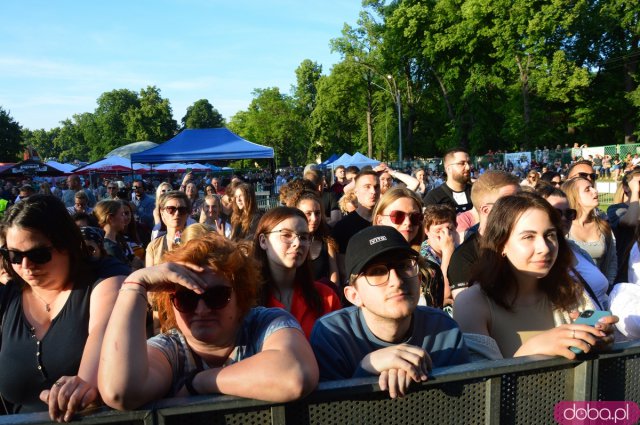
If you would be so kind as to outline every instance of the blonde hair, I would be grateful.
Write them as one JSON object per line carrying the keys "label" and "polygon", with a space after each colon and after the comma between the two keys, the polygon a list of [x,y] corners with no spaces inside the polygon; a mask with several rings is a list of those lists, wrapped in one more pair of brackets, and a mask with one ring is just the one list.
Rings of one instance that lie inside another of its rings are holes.
{"label": "blonde hair", "polygon": [[110,200],[103,200],[97,203],[93,211],[93,213],[97,220],[99,225],[103,227],[108,223],[109,217],[116,214],[123,206],[122,202],[118,200]]}
{"label": "blonde hair", "polygon": [[[372,221],[375,226],[376,222],[376,218],[390,205],[398,199],[407,198],[412,199],[419,212],[422,212],[423,204],[422,199],[413,191],[405,188],[395,187],[390,189],[382,195],[375,207],[372,215],[373,219]],[[424,237],[424,233],[422,229],[422,223],[418,224],[419,230],[413,240],[409,241],[412,246],[421,244]]]}

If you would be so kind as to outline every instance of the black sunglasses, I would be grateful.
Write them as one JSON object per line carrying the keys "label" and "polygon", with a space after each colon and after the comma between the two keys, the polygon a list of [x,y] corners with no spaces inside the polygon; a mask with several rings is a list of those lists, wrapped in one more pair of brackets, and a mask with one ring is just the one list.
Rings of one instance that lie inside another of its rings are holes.
{"label": "black sunglasses", "polygon": [[593,181],[597,180],[598,174],[594,173],[592,173],[580,172],[576,175],[582,178],[589,179]]}
{"label": "black sunglasses", "polygon": [[563,211],[563,210],[556,208],[556,210],[562,219],[562,217],[563,217],[569,221],[572,221],[576,219],[577,215],[577,211],[576,209],[572,209],[570,208]]}
{"label": "black sunglasses", "polygon": [[411,224],[414,225],[418,225],[422,223],[424,216],[421,212],[417,212],[407,213],[398,210],[394,210],[388,215],[381,215],[384,216],[388,216],[393,224],[399,225],[404,223],[406,217],[408,216]]}
{"label": "black sunglasses", "polygon": [[222,309],[228,305],[231,299],[233,288],[229,286],[219,285],[209,289],[202,294],[198,294],[190,290],[181,290],[170,296],[171,301],[175,308],[180,312],[190,314],[196,311],[199,300],[202,299],[207,307],[212,310],[218,310]]}
{"label": "black sunglasses", "polygon": [[6,260],[13,264],[21,264],[25,257],[32,262],[40,265],[48,263],[52,258],[52,251],[53,247],[43,247],[37,248],[27,251],[19,251],[7,249],[6,247],[0,248],[0,252]]}
{"label": "black sunglasses", "polygon": [[164,207],[164,209],[168,214],[173,215],[178,211],[179,215],[183,215],[187,213],[188,211],[187,207],[183,206],[178,207],[172,206],[168,206]]}

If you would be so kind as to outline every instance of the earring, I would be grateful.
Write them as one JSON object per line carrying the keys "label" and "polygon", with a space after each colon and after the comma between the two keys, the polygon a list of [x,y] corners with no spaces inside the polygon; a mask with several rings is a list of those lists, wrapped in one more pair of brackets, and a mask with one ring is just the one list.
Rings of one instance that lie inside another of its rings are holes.
{"label": "earring", "polygon": [[506,257],[506,253],[504,252],[503,251],[501,255],[503,256],[501,257]]}

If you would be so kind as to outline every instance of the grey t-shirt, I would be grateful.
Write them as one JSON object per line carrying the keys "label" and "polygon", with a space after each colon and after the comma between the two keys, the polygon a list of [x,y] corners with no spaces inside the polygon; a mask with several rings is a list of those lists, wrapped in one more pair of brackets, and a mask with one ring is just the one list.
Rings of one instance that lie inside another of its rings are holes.
{"label": "grey t-shirt", "polygon": [[[325,381],[370,376],[370,374],[360,367],[361,360],[371,352],[399,344],[385,342],[376,337],[369,329],[360,308],[353,306],[331,313],[319,319],[314,326],[310,339],[320,370],[320,380]],[[455,321],[443,311],[429,307],[419,306],[413,314],[411,329],[403,343],[421,347],[430,355],[434,368],[465,363],[470,361],[468,351],[463,339],[463,335]]]}
{"label": "grey t-shirt", "polygon": [[[236,337],[236,345],[226,361],[225,365],[233,364],[260,352],[264,342],[272,333],[284,328],[294,328],[303,331],[295,318],[286,311],[278,308],[271,308],[257,307],[250,310],[245,317]],[[208,369],[206,363],[200,362],[188,346],[183,334],[177,329],[173,329],[165,333],[153,337],[148,340],[147,344],[163,353],[171,365],[173,378],[171,392],[166,396],[172,396],[183,386],[185,376],[201,367]]]}

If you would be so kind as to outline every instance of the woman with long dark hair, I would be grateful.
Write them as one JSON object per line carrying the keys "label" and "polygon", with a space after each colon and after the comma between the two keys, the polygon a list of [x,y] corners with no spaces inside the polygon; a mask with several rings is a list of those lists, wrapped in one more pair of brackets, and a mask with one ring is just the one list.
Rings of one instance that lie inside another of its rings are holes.
{"label": "woman with long dark hair", "polygon": [[465,334],[465,339],[472,350],[489,358],[506,358],[537,354],[557,355],[572,359],[577,355],[569,348],[576,347],[584,352],[613,343],[613,324],[618,320],[614,315],[603,319],[594,327],[573,323],[575,310],[596,309],[580,284],[569,273],[573,260],[573,255],[564,238],[560,216],[549,203],[538,195],[527,193],[499,198],[491,211],[481,242],[481,255],[472,273],[472,286],[457,295],[454,306],[454,317]]}
{"label": "woman with long dark hair", "polygon": [[267,307],[280,307],[290,312],[299,322],[308,338],[316,319],[327,313],[341,308],[340,301],[336,293],[326,285],[319,282],[314,282],[309,261],[309,249],[314,238],[310,234],[306,215],[297,208],[287,207],[276,207],[265,213],[258,224],[254,238],[254,257],[260,262],[264,283],[259,299],[260,304]]}
{"label": "woman with long dark hair", "polygon": [[4,267],[12,278],[6,285],[0,285],[0,314],[2,325],[0,332],[0,395],[14,406],[13,413],[24,413],[48,410],[52,420],[69,422],[74,414],[99,400],[97,385],[98,364],[103,337],[111,311],[116,299],[122,278],[99,279],[93,269],[86,245],[79,230],[60,199],[52,195],[33,195],[17,204],[8,211],[0,228],[0,240],[4,241],[0,250]]}
{"label": "woman with long dark hair", "polygon": [[332,283],[337,290],[340,281],[337,260],[338,247],[336,242],[330,235],[330,231],[323,213],[320,199],[315,191],[304,190],[294,196],[293,202],[297,208],[301,210],[307,217],[309,228],[309,232],[313,239],[310,246],[309,251],[310,260],[312,268],[314,280],[326,279],[324,280]]}

